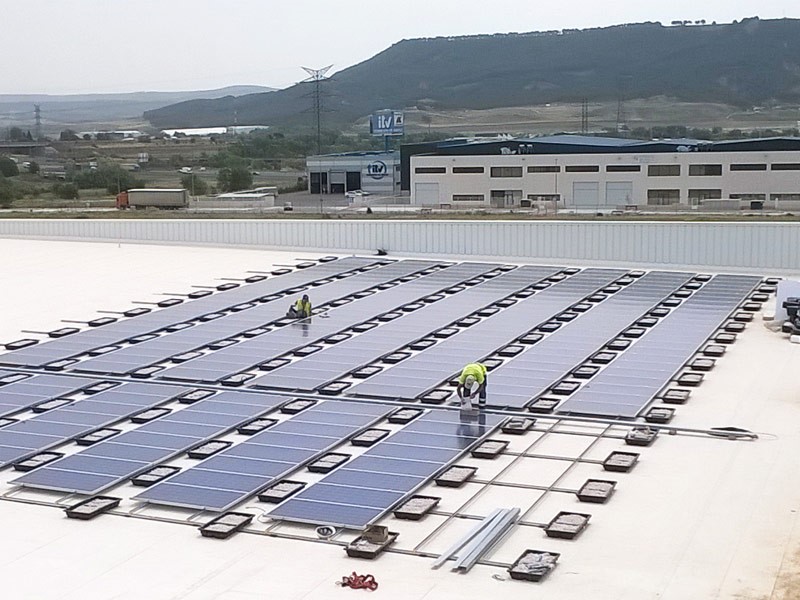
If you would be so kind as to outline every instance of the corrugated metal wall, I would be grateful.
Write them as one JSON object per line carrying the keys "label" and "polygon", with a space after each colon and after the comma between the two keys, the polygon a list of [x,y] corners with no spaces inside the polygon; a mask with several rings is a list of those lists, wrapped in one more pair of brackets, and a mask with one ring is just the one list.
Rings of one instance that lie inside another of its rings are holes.
{"label": "corrugated metal wall", "polygon": [[733,271],[800,273],[800,223],[677,223],[562,221],[446,221],[280,220],[0,220],[0,237],[14,237],[250,246],[340,252],[374,252],[378,247],[397,254],[457,255],[525,261],[556,261],[586,264],[594,263],[672,267],[697,266]]}

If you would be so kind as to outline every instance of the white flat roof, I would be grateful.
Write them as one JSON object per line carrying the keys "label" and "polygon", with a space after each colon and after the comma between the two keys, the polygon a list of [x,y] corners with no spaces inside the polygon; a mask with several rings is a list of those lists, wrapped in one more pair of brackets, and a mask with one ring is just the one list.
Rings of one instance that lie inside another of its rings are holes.
{"label": "white flat roof", "polygon": [[[512,442],[509,449],[538,457],[503,456],[492,461],[464,458],[458,463],[479,467],[478,478],[573,489],[588,478],[617,480],[617,491],[606,505],[580,504],[572,493],[473,483],[456,490],[428,486],[421,492],[441,496],[440,511],[482,516],[499,507],[521,506],[528,522],[545,523],[563,509],[593,515],[587,530],[575,541],[550,539],[537,527],[517,527],[485,558],[500,563],[513,562],[526,548],[561,552],[559,566],[540,584],[511,581],[502,567],[478,565],[465,576],[430,568],[433,558],[389,552],[373,562],[347,558],[340,545],[315,542],[313,528],[281,524],[268,535],[267,524],[255,523],[250,530],[223,542],[201,538],[186,511],[161,509],[134,514],[135,504],[124,499],[120,512],[87,522],[68,520],[58,508],[12,500],[57,501],[62,495],[26,491],[8,496],[15,472],[0,471],[0,528],[0,556],[6,596],[13,599],[252,600],[267,598],[325,599],[365,592],[339,589],[333,583],[353,571],[373,574],[380,585],[375,597],[410,600],[482,599],[500,596],[568,600],[687,600],[721,598],[744,600],[796,600],[800,595],[800,434],[800,347],[763,327],[759,314],[677,413],[672,425],[679,427],[739,426],[759,433],[759,440],[746,442],[695,435],[660,435],[652,447],[636,449],[611,436],[623,433],[622,427],[598,438],[604,427],[551,417],[539,418],[540,430],[521,436],[492,435]],[[186,293],[195,285],[217,285],[223,280],[321,255],[222,248],[0,239],[4,261],[0,342],[28,336],[23,330],[45,331],[64,326],[60,319],[88,320],[103,315],[96,311],[132,308],[132,301],[158,301],[167,292]],[[476,521],[431,514],[418,523],[385,519],[391,530],[399,532],[396,549],[437,555]],[[614,450],[641,452],[640,463],[628,474],[605,473],[597,463]],[[237,509],[257,513],[268,506],[248,501]],[[125,489],[109,493],[128,497]]]}

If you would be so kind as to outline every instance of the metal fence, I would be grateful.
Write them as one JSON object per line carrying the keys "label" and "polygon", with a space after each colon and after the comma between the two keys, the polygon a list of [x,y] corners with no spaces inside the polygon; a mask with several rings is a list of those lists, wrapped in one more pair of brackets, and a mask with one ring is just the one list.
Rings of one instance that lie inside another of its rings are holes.
{"label": "metal fence", "polygon": [[96,220],[0,219],[0,237],[9,237],[201,245],[215,245],[322,251],[341,253],[370,253],[380,249],[403,255],[465,256],[513,261],[656,266],[667,268],[696,267],[728,271],[789,274],[800,274],[800,223],[756,223],[541,221],[444,221],[394,220],[377,221],[336,219],[317,220]]}

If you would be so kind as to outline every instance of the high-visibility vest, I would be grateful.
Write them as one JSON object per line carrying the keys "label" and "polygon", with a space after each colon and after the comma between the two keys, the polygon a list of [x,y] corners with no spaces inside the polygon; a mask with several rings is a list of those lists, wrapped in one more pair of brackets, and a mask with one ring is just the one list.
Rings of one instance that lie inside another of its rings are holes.
{"label": "high-visibility vest", "polygon": [[471,363],[464,367],[459,378],[459,384],[463,385],[469,376],[473,376],[479,384],[483,384],[486,378],[487,370],[483,364],[479,363]]}
{"label": "high-visibility vest", "polygon": [[295,310],[300,314],[304,316],[310,316],[312,308],[310,301],[305,301],[301,298],[296,301],[295,306]]}

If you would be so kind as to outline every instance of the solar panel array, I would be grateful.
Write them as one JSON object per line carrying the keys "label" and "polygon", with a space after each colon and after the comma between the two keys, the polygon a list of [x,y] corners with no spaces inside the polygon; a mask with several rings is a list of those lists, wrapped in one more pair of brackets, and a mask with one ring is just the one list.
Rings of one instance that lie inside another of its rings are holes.
{"label": "solar panel array", "polygon": [[[489,406],[522,409],[693,278],[693,273],[655,272],[626,277],[626,270],[463,263],[456,264],[422,260],[391,261],[352,257],[305,268],[0,356],[0,364],[12,366],[0,372],[0,417],[14,416],[0,423],[0,467],[4,467],[177,399],[198,383],[226,383],[229,376],[249,378],[257,367],[269,372],[248,382],[249,390],[208,391],[210,396],[185,404],[175,403],[170,413],[40,467],[12,481],[19,486],[91,495],[110,489],[272,411],[289,399],[286,390],[311,392],[347,377],[363,366],[380,364],[381,370],[346,390],[346,398],[322,401],[150,487],[134,499],[153,504],[218,511],[232,507],[340,445],[387,416],[399,401],[411,401],[448,382],[465,364],[493,355],[532,331],[546,331],[541,340],[532,337],[490,374]],[[360,528],[376,520],[490,433],[504,417],[488,414],[480,422],[464,421],[456,414],[433,408],[277,507],[270,515],[275,519]],[[557,408],[558,413],[635,418],[760,281],[757,277],[722,275],[692,286],[700,288],[645,327],[643,333]],[[326,315],[289,323],[283,320],[288,302],[307,289],[315,306],[327,306]],[[47,364],[79,356],[62,374],[31,373]],[[130,381],[141,367],[152,368],[155,381]],[[115,382],[92,378],[92,373],[111,377]],[[370,397],[391,401],[379,405]]]}
{"label": "solar panel array", "polygon": [[0,431],[0,468],[68,441],[72,439],[129,417],[144,410],[165,403],[171,398],[188,390],[175,386],[157,385],[138,383],[127,383],[67,405],[61,408],[56,408],[4,427]]}
{"label": "solar panel array", "polygon": [[[205,346],[213,342],[225,339],[283,318],[290,304],[294,302],[294,296],[289,300],[282,297],[239,312],[220,316],[209,321],[198,323],[187,329],[147,341],[82,362],[75,369],[82,371],[107,374],[123,374]],[[400,263],[395,263],[316,287],[313,292],[314,304],[322,304],[361,290],[432,267],[437,263],[429,261],[407,261]],[[186,378],[180,374],[186,370],[192,371],[193,367],[172,369],[171,378]],[[242,352],[250,354],[250,346],[258,346],[266,337],[260,336],[258,340],[247,344]],[[204,362],[222,362],[222,358],[215,356]],[[264,335],[280,336],[282,331]],[[226,354],[240,353],[238,348]],[[192,375],[187,379],[196,379]],[[221,313],[211,313],[215,316]]]}
{"label": "solar panel array", "polygon": [[0,355],[0,363],[15,366],[40,366],[90,351],[94,349],[113,345],[143,334],[159,331],[166,327],[193,319],[288,289],[371,265],[377,264],[375,259],[353,257],[322,264],[201,298],[93,329],[89,329],[73,335],[56,339],[28,348]]}
{"label": "solar panel array", "polygon": [[440,299],[355,337],[325,349],[305,359],[277,369],[251,382],[249,386],[303,390],[313,390],[381,356],[401,348],[405,345],[428,335],[433,331],[468,315],[533,283],[556,273],[560,269],[549,267],[521,267],[450,295],[444,296]]}
{"label": "solar panel array", "polygon": [[101,442],[75,454],[63,458],[16,479],[12,483],[46,489],[88,494],[95,494],[188,450],[229,431],[286,402],[286,398],[268,395],[231,392],[222,392],[210,398],[193,403],[182,409],[147,423],[133,430],[119,434],[110,440]]}
{"label": "solar panel array", "polygon": [[629,417],[635,417],[673,377],[692,354],[697,350],[744,299],[761,280],[757,277],[728,275],[718,275],[682,303],[598,374],[559,407],[558,412],[563,413]]}
{"label": "solar panel array", "polygon": [[[400,305],[430,293],[429,282],[435,287],[442,285],[441,280],[448,280],[446,273],[453,266],[440,272],[436,272],[399,286],[380,291],[329,310],[325,319],[316,317],[307,321],[295,322],[215,352],[165,370],[158,376],[165,379],[212,382],[251,368],[258,364],[317,341],[395,308]],[[355,280],[365,276],[370,278],[352,291],[374,287],[431,267],[436,263],[413,261],[396,264],[350,279]]]}
{"label": "solar panel array", "polygon": [[625,274],[625,270],[609,269],[587,269],[526,298],[471,327],[465,329],[443,341],[347,390],[348,395],[413,399],[451,377],[465,364],[474,362],[516,339],[520,335],[569,307],[586,296],[618,279]]}
{"label": "solar panel array", "polygon": [[276,479],[329,450],[392,411],[391,407],[376,405],[323,402],[240,443],[150,488],[134,499],[175,506],[217,511],[224,511],[251,496]]}
{"label": "solar panel array", "polygon": [[379,518],[405,497],[423,485],[446,466],[489,434],[504,418],[498,415],[482,415],[480,421],[463,420],[458,413],[435,411],[425,414],[371,448],[364,453],[280,505],[269,513],[271,517],[294,521],[357,528],[363,528]]}
{"label": "solar panel array", "polygon": [[606,343],[627,328],[630,324],[679,287],[691,279],[692,274],[672,272],[651,272],[638,279],[553,332],[521,354],[507,361],[491,373],[491,391],[490,402],[491,406],[520,408],[544,392]]}
{"label": "solar panel array", "polygon": [[[98,381],[85,378],[40,374],[36,375],[21,375],[25,378],[18,381],[0,386],[0,418],[19,411],[27,409],[42,402],[66,395],[87,387]],[[11,371],[0,372],[0,377],[14,375]]]}

